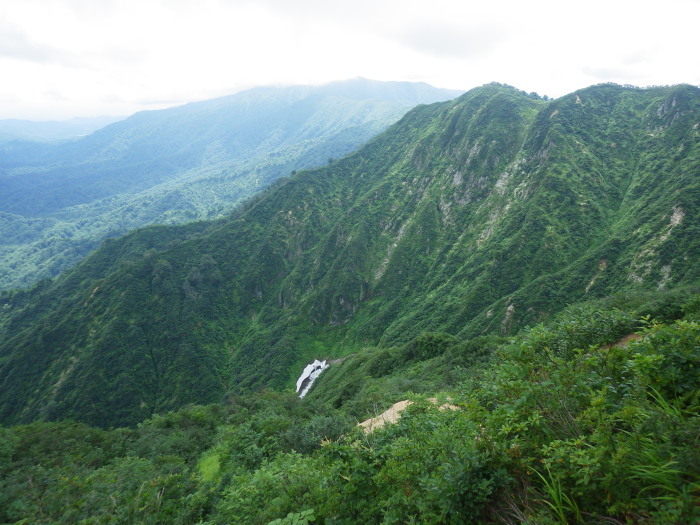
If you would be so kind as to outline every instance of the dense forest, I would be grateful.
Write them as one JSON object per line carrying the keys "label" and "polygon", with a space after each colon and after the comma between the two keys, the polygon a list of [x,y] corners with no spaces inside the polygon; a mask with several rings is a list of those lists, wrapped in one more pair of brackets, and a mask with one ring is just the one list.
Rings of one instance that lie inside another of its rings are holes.
{"label": "dense forest", "polygon": [[[172,226],[146,227],[109,241],[74,267],[27,290],[5,291],[0,299],[0,523],[697,523],[700,518],[700,245],[700,88],[685,85],[644,89],[603,84],[550,101],[497,83],[471,90],[455,100],[419,106],[354,153],[320,167],[280,179],[221,219]],[[305,365],[316,358],[331,362],[301,400],[293,387]],[[379,416],[397,402],[406,407],[397,422],[369,431],[357,423]]]}

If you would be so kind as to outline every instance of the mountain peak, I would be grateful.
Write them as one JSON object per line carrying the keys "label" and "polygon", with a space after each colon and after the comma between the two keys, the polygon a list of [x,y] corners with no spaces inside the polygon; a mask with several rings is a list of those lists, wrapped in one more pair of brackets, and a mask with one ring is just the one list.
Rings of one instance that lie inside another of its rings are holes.
{"label": "mountain peak", "polygon": [[450,99],[453,93],[423,85],[362,80],[336,83],[326,86],[305,86],[257,88],[218,99],[197,102],[169,109],[140,112],[88,135],[62,144],[21,143],[0,144],[0,211],[6,219],[0,227],[0,288],[24,287],[72,265],[105,239],[148,224],[173,224],[222,216],[236,205],[278,178],[295,171],[325,165],[329,158],[341,158],[401,118],[413,105]]}

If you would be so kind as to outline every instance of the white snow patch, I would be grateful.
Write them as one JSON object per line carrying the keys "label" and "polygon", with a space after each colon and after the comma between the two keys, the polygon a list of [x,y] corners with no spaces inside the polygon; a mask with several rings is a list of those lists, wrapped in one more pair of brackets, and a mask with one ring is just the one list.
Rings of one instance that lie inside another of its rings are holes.
{"label": "white snow patch", "polygon": [[299,393],[299,397],[303,398],[308,392],[316,378],[329,366],[326,360],[322,361],[314,360],[314,362],[306,366],[300,377],[298,379],[296,385],[296,392]]}

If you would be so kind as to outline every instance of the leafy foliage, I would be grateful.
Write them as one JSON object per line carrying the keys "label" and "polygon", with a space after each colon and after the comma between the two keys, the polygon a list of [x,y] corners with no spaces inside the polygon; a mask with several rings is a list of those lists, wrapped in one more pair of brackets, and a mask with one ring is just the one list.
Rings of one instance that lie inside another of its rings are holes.
{"label": "leafy foliage", "polygon": [[[358,378],[374,366],[380,349],[362,350],[339,365],[332,365],[305,399],[271,390],[231,398],[224,405],[194,406],[153,418],[132,429],[100,430],[76,423],[35,423],[0,429],[0,523],[28,522],[191,523],[566,523],[639,522],[664,524],[697,522],[700,491],[700,404],[697,365],[700,324],[691,317],[662,323],[642,318],[637,338],[628,344],[608,345],[630,321],[628,312],[586,305],[569,308],[548,324],[535,326],[506,341],[477,340],[492,346],[497,359],[460,370],[448,393],[456,410],[447,410],[417,394],[398,422],[368,434],[347,424],[353,395],[332,407],[338,380],[330,375],[335,369]],[[386,378],[424,377],[423,387],[445,399],[445,391],[420,373],[431,367],[437,376],[445,376],[467,342],[453,342],[442,354],[420,361],[397,358],[412,344],[388,352],[396,358],[392,369],[363,381],[384,399],[392,394]],[[436,334],[427,334],[418,341],[434,340]]]}

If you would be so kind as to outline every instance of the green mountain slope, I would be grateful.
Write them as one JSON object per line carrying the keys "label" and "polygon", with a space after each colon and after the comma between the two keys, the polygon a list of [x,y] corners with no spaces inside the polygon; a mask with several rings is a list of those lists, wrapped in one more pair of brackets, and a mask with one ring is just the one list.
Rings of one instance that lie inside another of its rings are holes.
{"label": "green mountain slope", "polygon": [[295,170],[322,165],[353,150],[397,120],[414,105],[452,98],[459,92],[437,89],[422,83],[381,82],[357,79],[315,87],[258,88],[218,99],[194,103],[166,110],[142,112],[80,139],[52,144],[12,142],[0,146],[0,288],[25,287],[45,277],[53,277],[98,246],[102,239],[150,224],[173,224],[218,217],[277,178]]}
{"label": "green mountain slope", "polygon": [[274,185],[223,220],[176,229],[146,229],[110,242],[72,271],[31,291],[5,295],[2,318],[0,419],[10,422],[69,417],[104,426],[134,423],[152,414],[189,403],[217,401],[227,392],[290,384],[307,359],[343,355],[366,344],[388,346],[409,341],[424,332],[440,331],[466,338],[489,333],[508,334],[529,323],[542,320],[569,304],[626,289],[650,290],[697,283],[700,150],[698,135],[700,89],[686,86],[642,90],[611,85],[594,86],[546,103],[507,86],[490,85],[470,91],[455,101],[418,107],[359,151],[324,168],[303,173]]}

